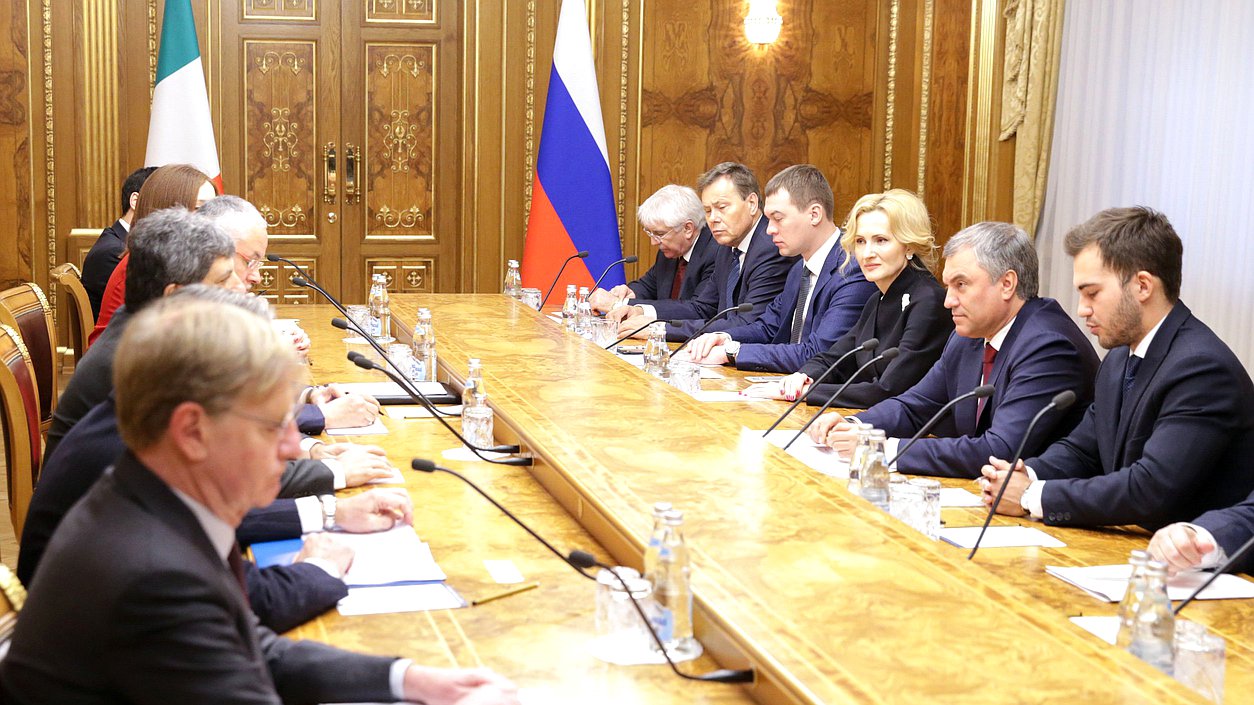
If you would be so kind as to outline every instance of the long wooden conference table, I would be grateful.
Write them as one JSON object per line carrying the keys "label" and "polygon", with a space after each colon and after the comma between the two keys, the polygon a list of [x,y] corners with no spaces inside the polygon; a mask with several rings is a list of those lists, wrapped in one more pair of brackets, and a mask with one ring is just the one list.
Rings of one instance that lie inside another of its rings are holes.
{"label": "long wooden conference table", "polygon": [[[435,420],[384,418],[390,434],[350,439],[382,445],[399,468],[422,456],[465,473],[563,551],[580,548],[611,562],[639,567],[655,501],[670,501],[685,513],[684,533],[692,554],[697,633],[707,656],[680,667],[693,674],[721,667],[756,669],[756,681],[746,686],[684,681],[662,666],[619,667],[602,663],[587,652],[594,630],[594,583],[580,577],[453,476],[404,471],[415,508],[414,528],[467,601],[500,592],[483,561],[509,558],[539,588],[467,609],[357,617],[329,613],[292,633],[362,651],[409,656],[430,665],[489,666],[516,680],[533,702],[716,703],[1176,703],[1204,701],[1169,677],[1072,625],[1070,615],[1114,615],[1115,609],[1044,573],[1045,565],[1076,566],[1121,563],[1149,538],[1141,529],[1086,530],[1039,527],[1067,544],[1065,548],[985,548],[970,562],[966,551],[923,536],[846,490],[844,481],[814,471],[757,437],[786,406],[774,401],[703,403],[661,382],[522,304],[498,294],[395,296],[392,303],[395,319],[411,326],[420,305],[433,311],[441,377],[458,387],[472,356],[481,359],[499,443],[519,443],[536,458],[531,469],[442,459],[441,453],[459,445]],[[1185,613],[1227,638],[1226,702],[1240,703],[1254,691],[1254,606],[1248,601],[1195,602]],[[335,312],[328,306],[289,306],[278,313],[299,319],[313,341],[312,375],[316,382],[380,380],[346,361],[342,332],[326,324]],[[974,509],[944,509],[947,526],[979,525],[983,513]],[[743,374],[723,368],[724,379],[702,381],[705,389],[742,389]],[[798,429],[807,415],[802,407],[784,426]],[[1031,524],[1026,520],[996,517],[999,524]],[[944,481],[979,492],[970,481]]]}

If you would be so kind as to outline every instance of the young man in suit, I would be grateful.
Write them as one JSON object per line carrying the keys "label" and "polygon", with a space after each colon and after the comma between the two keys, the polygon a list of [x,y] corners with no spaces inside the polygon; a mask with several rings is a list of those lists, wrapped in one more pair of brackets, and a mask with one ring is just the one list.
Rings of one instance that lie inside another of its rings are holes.
{"label": "young man in suit", "polygon": [[641,278],[624,285],[617,286],[608,291],[598,289],[590,294],[589,301],[595,311],[608,312],[617,302],[631,300],[643,310],[644,315],[656,318],[653,302],[660,300],[685,300],[693,298],[702,282],[714,272],[714,257],[717,245],[705,224],[702,204],[695,191],[688,187],[671,184],[662,187],[637,208],[637,217],[651,243],[659,247],[655,263]]}
{"label": "young man in suit", "polygon": [[[656,320],[680,321],[678,325],[667,323],[667,340],[686,340],[719,311],[745,303],[754,304],[754,310],[746,313],[733,313],[715,323],[711,330],[723,330],[755,321],[761,316],[766,305],[781,292],[795,258],[781,256],[766,233],[767,221],[761,214],[761,192],[756,176],[743,164],[724,161],[700,176],[697,185],[711,234],[720,247],[716,251],[713,275],[705,280],[691,300],[654,301]],[[619,322],[620,335],[636,330],[650,320],[640,307],[626,306],[613,311],[606,317]],[[645,337],[647,333],[639,332],[635,337]]]}
{"label": "young man in suit", "polygon": [[996,454],[983,469],[986,505],[991,503],[1002,482],[1010,481],[997,511],[1016,516],[1028,514],[1051,525],[1089,526],[1139,524],[1151,530],[1244,500],[1254,488],[1254,475],[1247,466],[1254,453],[1254,384],[1233,352],[1179,300],[1182,263],[1182,242],[1164,215],[1143,206],[1105,210],[1067,233],[1064,247],[1074,259],[1074,283],[1081,296],[1077,313],[1107,351],[1098,376],[1094,400],[1073,432],[1010,471],[1005,454]]}
{"label": "young man in suit", "polygon": [[[887,456],[896,457],[902,440],[913,435],[949,401],[985,383],[995,386],[992,396],[978,401],[972,397],[956,404],[932,430],[933,437],[922,438],[895,462],[898,469],[907,473],[975,478],[989,456],[1008,456],[1019,443],[1030,419],[1057,394],[1067,389],[1075,392],[1081,406],[1092,399],[1092,383],[1098,364],[1096,353],[1076,325],[1054,299],[1038,297],[1038,261],[1034,246],[1022,229],[1007,223],[984,222],[963,229],[945,244],[943,281],[946,287],[945,303],[956,326],[937,364],[909,391],[879,403],[853,417],[888,433]],[[827,443],[847,457],[856,441],[853,425],[833,411],[814,423],[809,430],[813,439]],[[1071,430],[1084,412],[1075,407],[1067,413],[1050,415],[1037,424],[1025,447],[1033,453]]]}
{"label": "young man in suit", "polygon": [[853,326],[876,287],[866,280],[859,267],[850,261],[839,245],[841,230],[833,222],[834,196],[825,176],[813,165],[793,165],[776,174],[767,185],[764,213],[768,222],[767,232],[782,257],[801,257],[789,274],[785,287],[756,322],[706,334],[693,341],[690,354],[694,361],[710,364],[734,364],[738,369],[781,372],[794,372],[813,356],[828,349]]}
{"label": "young man in suit", "polygon": [[[234,530],[248,510],[273,501],[286,460],[298,452],[299,437],[293,420],[300,370],[293,348],[266,321],[239,308],[201,301],[164,299],[134,316],[120,343],[115,370],[118,422],[127,450],[66,517],[48,549],[0,669],[0,688],[8,703],[237,703],[403,701],[452,704],[474,693],[473,703],[517,703],[514,686],[491,671],[426,668],[407,660],[357,654],[310,641],[289,641],[258,625],[245,599]],[[153,380],[186,380],[184,384],[153,384]]]}
{"label": "young man in suit", "polygon": [[140,188],[149,176],[158,167],[144,167],[133,172],[125,179],[121,192],[121,205],[123,214],[111,225],[103,230],[84,259],[82,274],[82,283],[88,295],[94,317],[98,316],[105,287],[126,248],[126,241],[133,221],[134,211]]}

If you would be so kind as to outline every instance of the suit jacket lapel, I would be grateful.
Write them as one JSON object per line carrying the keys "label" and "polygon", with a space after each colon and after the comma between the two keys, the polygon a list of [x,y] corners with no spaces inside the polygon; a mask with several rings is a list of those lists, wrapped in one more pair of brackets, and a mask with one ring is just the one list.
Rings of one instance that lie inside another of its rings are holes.
{"label": "suit jacket lapel", "polygon": [[656,299],[669,299],[677,271],[679,259],[672,259],[659,254],[660,260],[658,268],[658,275],[655,282],[656,286]]}
{"label": "suit jacket lapel", "polygon": [[[826,293],[826,287],[835,286],[839,283],[839,275],[837,271],[844,259],[844,253],[838,241],[829,252],[825,260],[823,268],[813,285],[802,333],[803,340],[808,337],[816,321],[820,318],[829,299]],[[801,264],[804,268],[804,259]]]}
{"label": "suit jacket lapel", "polygon": [[[1180,327],[1191,314],[1190,310],[1181,302],[1177,302],[1164,321],[1151,342],[1131,388],[1123,395],[1123,376],[1127,358],[1132,353],[1129,348],[1117,370],[1116,392],[1122,395],[1119,408],[1118,423],[1115,448],[1121,456],[1138,406],[1154,374],[1165,358]],[[1125,460],[1120,456],[1116,461],[1121,468]]]}
{"label": "suit jacket lapel", "polygon": [[[964,350],[959,357],[954,387],[949,390],[951,398],[961,395],[979,385],[983,362],[983,339],[959,338]],[[973,436],[977,435],[977,401],[972,398],[959,403],[953,411],[955,424],[959,435]],[[985,413],[991,413],[991,408],[986,408]],[[988,403],[990,407],[994,400],[990,399]]]}

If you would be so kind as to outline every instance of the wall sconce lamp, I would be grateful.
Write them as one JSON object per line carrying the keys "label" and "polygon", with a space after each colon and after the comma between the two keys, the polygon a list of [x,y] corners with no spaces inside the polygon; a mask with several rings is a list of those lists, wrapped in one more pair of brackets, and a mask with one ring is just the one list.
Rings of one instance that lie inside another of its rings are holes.
{"label": "wall sconce lamp", "polygon": [[750,43],[759,44],[770,44],[776,42],[782,27],[782,16],[778,13],[776,0],[749,0],[749,9],[744,21],[746,38]]}

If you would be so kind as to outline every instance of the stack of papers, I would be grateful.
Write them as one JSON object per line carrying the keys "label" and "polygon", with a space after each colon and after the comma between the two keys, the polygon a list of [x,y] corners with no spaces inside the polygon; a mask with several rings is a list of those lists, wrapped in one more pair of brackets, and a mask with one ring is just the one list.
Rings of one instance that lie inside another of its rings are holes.
{"label": "stack of papers", "polygon": [[[1023,526],[989,526],[980,544],[981,548],[1034,547],[1049,547],[1054,548],[1065,547],[1066,544],[1036,528]],[[981,531],[981,527],[972,527],[944,528],[939,532],[939,538],[961,548],[972,548]]]}
{"label": "stack of papers", "polygon": [[[1079,588],[1095,598],[1107,602],[1120,602],[1125,594],[1132,567],[1127,564],[1117,565],[1078,567],[1071,568],[1054,566],[1046,566],[1047,573]],[[1220,576],[1199,595],[1197,599],[1233,599],[1254,597],[1254,583],[1235,575],[1225,574]],[[1168,597],[1174,601],[1185,600],[1212,575],[1204,572],[1191,571],[1178,574],[1168,580]]]}
{"label": "stack of papers", "polygon": [[326,429],[325,433],[330,436],[382,435],[386,435],[388,431],[387,427],[383,424],[380,418],[376,417],[373,423],[367,426],[357,427]]}
{"label": "stack of papers", "polygon": [[[838,453],[824,445],[816,443],[803,433],[785,452],[813,469],[830,476],[847,479],[849,472],[848,461],[840,457]],[[776,429],[767,434],[766,440],[777,447],[784,448],[796,435],[798,431]],[[750,433],[761,436],[764,431],[750,431]]]}

